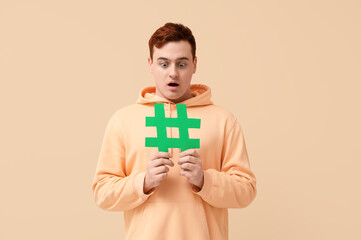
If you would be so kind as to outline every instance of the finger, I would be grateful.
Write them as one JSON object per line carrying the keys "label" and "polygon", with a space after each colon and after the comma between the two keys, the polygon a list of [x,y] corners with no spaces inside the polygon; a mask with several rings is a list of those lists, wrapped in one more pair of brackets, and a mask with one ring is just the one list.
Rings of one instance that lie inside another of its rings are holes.
{"label": "finger", "polygon": [[150,166],[156,167],[159,166],[165,165],[174,166],[174,165],[173,161],[167,158],[161,158],[154,160],[151,162],[150,161]]}
{"label": "finger", "polygon": [[190,155],[188,156],[200,157],[200,156],[196,150],[194,149],[188,149],[188,150],[181,152],[179,155],[180,158],[186,156]]}
{"label": "finger", "polygon": [[167,173],[169,170],[170,169],[166,166],[160,166],[155,168],[154,169],[154,175],[162,174],[163,173]]}
{"label": "finger", "polygon": [[190,173],[192,172],[188,171],[183,171],[185,170],[181,171],[178,173],[182,176],[184,176],[188,178],[190,177]]}
{"label": "finger", "polygon": [[194,171],[192,170],[196,169],[196,165],[192,163],[187,163],[189,162],[185,163],[184,163],[179,166],[183,169],[181,170],[188,171]]}
{"label": "finger", "polygon": [[150,159],[150,161],[155,160],[161,158],[169,158],[173,157],[173,154],[168,152],[156,152]]}
{"label": "finger", "polygon": [[168,176],[168,173],[162,173],[157,175],[156,174],[156,178],[159,180],[157,181],[160,181],[164,179]]}
{"label": "finger", "polygon": [[183,157],[178,160],[178,164],[182,164],[187,162],[195,164],[199,164],[200,160],[199,158],[192,156],[186,156],[184,157]]}

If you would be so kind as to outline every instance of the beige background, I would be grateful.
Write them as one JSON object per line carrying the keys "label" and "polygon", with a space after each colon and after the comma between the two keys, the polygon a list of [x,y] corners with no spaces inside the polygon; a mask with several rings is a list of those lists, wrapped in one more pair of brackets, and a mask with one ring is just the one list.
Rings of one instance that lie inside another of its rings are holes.
{"label": "beige background", "polygon": [[229,235],[231,240],[246,239],[361,239],[360,147],[361,143],[360,113],[361,61],[360,1],[280,1],[189,1],[63,1],[2,1],[0,3],[0,102],[1,106],[0,217],[0,239],[124,239],[123,212],[104,212],[93,203],[91,187],[101,143],[107,121],[115,110],[136,101],[140,88],[154,83],[147,65],[148,49],[147,42],[152,33],[166,22],[181,22],[191,28],[197,41],[198,68],[192,83],[205,83],[212,88],[214,102],[234,112],[240,120],[245,136],[252,169],[257,176],[258,196],[249,207],[242,209],[230,209]]}

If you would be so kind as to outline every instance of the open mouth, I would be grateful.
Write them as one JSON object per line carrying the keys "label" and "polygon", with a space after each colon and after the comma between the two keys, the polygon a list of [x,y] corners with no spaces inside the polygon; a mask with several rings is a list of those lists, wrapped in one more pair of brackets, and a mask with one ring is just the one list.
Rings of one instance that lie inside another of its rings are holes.
{"label": "open mouth", "polygon": [[168,86],[175,87],[180,85],[176,83],[169,83]]}

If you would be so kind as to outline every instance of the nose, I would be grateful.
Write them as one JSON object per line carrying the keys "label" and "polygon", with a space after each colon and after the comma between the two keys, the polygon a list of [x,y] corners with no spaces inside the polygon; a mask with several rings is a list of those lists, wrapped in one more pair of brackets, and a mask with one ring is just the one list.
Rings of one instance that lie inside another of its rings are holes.
{"label": "nose", "polygon": [[170,69],[169,76],[173,79],[177,79],[178,77],[178,73],[176,67],[176,65],[174,64],[168,69]]}

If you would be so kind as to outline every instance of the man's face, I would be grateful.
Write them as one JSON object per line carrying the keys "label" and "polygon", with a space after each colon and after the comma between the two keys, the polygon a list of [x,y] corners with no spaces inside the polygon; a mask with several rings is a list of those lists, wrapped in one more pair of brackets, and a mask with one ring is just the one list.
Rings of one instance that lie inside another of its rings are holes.
{"label": "man's face", "polygon": [[192,76],[196,71],[197,57],[192,61],[191,45],[188,41],[183,40],[179,41],[172,41],[167,43],[160,48],[154,47],[153,56],[153,61],[148,57],[148,62],[150,67],[150,71],[154,76],[156,87],[156,95],[157,95],[176,103],[183,101],[192,97],[190,90],[190,87]]}

